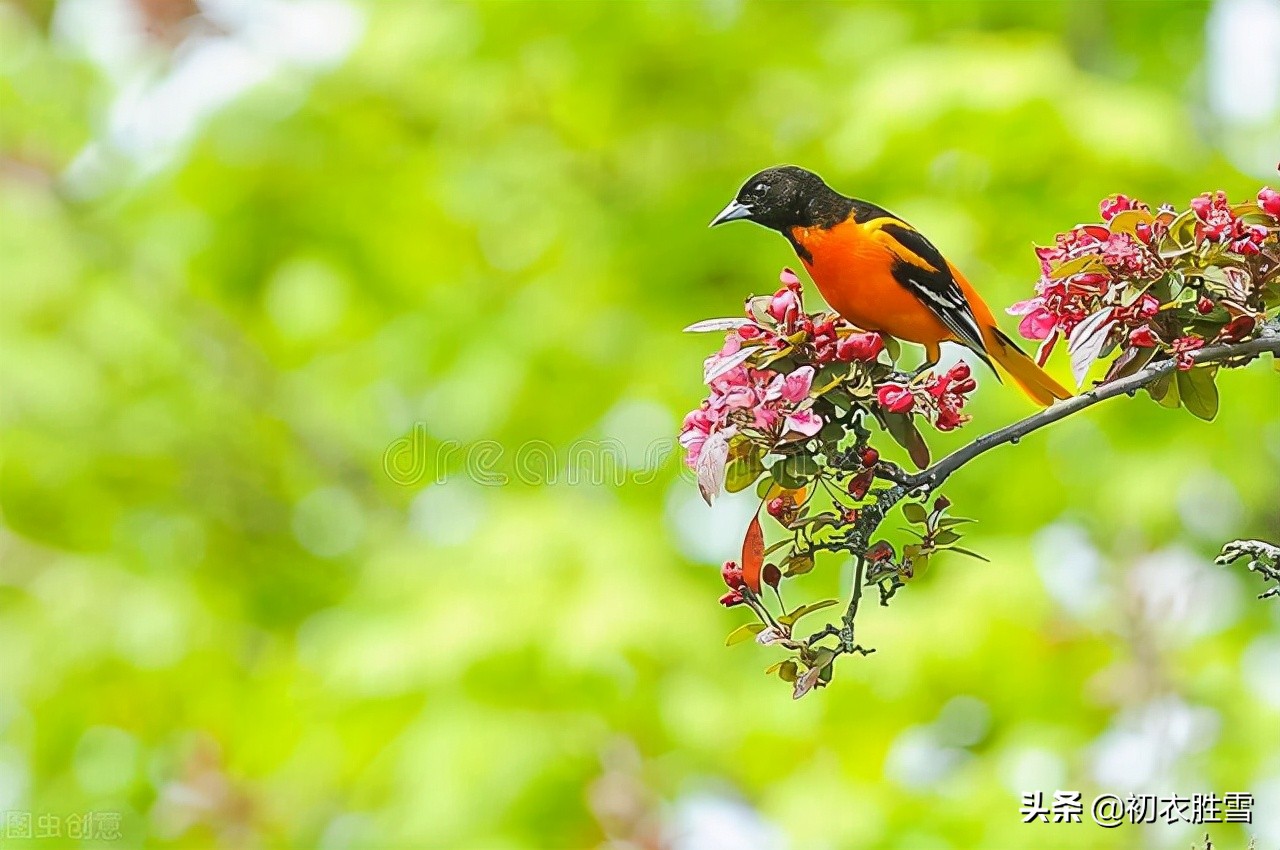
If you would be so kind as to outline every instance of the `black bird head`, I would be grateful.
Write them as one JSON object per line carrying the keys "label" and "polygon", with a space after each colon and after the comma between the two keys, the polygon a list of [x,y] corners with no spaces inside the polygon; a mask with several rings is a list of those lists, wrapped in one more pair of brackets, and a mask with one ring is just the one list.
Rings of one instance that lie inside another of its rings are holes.
{"label": "black bird head", "polygon": [[759,172],[746,181],[733,201],[711,221],[710,227],[736,220],[748,220],[786,234],[792,227],[832,226],[844,220],[852,209],[852,202],[834,191],[817,174],[796,166],[779,166]]}

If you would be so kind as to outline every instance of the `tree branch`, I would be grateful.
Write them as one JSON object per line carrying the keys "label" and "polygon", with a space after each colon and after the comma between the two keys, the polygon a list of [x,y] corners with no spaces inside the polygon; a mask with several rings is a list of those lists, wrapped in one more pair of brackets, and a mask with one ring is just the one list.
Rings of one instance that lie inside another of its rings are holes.
{"label": "tree branch", "polygon": [[[1029,434],[1100,402],[1124,394],[1132,394],[1174,370],[1175,360],[1167,359],[1152,363],[1130,376],[1098,386],[1092,390],[1053,405],[1017,422],[979,438],[948,455],[921,472],[904,477],[899,483],[910,491],[932,491],[942,485],[950,475],[981,454],[1006,443],[1016,443]],[[1250,359],[1263,353],[1280,354],[1280,323],[1271,322],[1261,326],[1257,337],[1249,341],[1208,346],[1192,353],[1192,359],[1198,365],[1242,358]]]}

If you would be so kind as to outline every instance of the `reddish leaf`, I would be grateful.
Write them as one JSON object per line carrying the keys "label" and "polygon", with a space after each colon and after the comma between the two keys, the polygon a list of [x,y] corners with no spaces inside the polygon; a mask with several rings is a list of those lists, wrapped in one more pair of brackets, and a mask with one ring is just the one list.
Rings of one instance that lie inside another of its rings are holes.
{"label": "reddish leaf", "polygon": [[742,569],[743,581],[750,590],[758,594],[761,589],[761,576],[764,558],[764,541],[762,529],[758,516],[754,516],[744,538],[740,562]]}

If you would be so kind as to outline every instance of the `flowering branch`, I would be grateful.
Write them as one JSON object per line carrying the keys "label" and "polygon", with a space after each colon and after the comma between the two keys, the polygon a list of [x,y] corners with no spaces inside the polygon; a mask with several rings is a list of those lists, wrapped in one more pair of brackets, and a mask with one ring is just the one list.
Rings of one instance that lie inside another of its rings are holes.
{"label": "flowering branch", "polygon": [[[1105,400],[1121,395],[1131,395],[1175,371],[1176,364],[1174,360],[1154,361],[1128,377],[1102,384],[1094,389],[1054,405],[1015,423],[979,438],[947,456],[920,473],[895,479],[910,491],[930,491],[939,487],[957,470],[978,456],[1000,445],[1019,442],[1024,436]],[[1272,321],[1259,326],[1257,338],[1245,342],[1221,344],[1199,349],[1189,354],[1190,362],[1200,366],[1227,361],[1240,365],[1263,353],[1280,354],[1280,323]]]}
{"label": "flowering branch", "polygon": [[[768,547],[759,509],[748,525],[739,561],[726,561],[720,573],[729,590],[719,600],[726,607],[742,606],[756,617],[728,635],[730,645],[749,639],[790,653],[767,670],[792,685],[796,699],[829,682],[838,656],[873,652],[858,641],[854,626],[866,588],[876,586],[883,606],[943,551],[982,559],[981,555],[959,545],[970,519],[949,514],[951,501],[938,492],[952,474],[979,456],[1110,398],[1145,391],[1159,403],[1211,421],[1218,409],[1217,371],[1245,365],[1262,354],[1280,355],[1280,193],[1265,187],[1254,201],[1230,205],[1222,192],[1199,196],[1181,214],[1120,196],[1108,197],[1100,207],[1103,223],[1077,226],[1037,252],[1042,270],[1035,297],[1011,306],[1024,337],[1041,341],[1038,358],[1042,364],[1059,340],[1064,340],[1077,383],[1082,386],[1095,363],[1108,362],[1106,374],[1086,391],[973,441],[933,464],[923,431],[951,431],[971,421],[963,411],[978,384],[966,362],[943,372],[901,369],[897,342],[853,326],[834,313],[806,313],[799,276],[785,269],[775,294],[748,299],[744,317],[700,321],[686,330],[725,333],[724,344],[703,365],[709,396],[684,419],[680,440],[705,500],[753,487],[764,512],[784,534]],[[812,571],[822,551],[852,556],[854,583],[838,625],[829,622],[803,640],[794,634],[800,619],[841,602],[832,598],[791,607],[783,602],[782,583]],[[1250,568],[1278,584],[1263,596],[1280,596],[1279,550],[1255,548],[1224,551],[1223,557],[1254,555]],[[872,426],[903,448],[917,472],[881,457]],[[896,545],[877,537],[883,521],[898,510],[911,538]]]}

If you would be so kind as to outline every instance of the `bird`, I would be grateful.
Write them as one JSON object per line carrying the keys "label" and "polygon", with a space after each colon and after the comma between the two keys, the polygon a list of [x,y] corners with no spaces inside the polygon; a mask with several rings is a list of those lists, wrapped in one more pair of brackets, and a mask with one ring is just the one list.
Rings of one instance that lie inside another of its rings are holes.
{"label": "bird", "polygon": [[920,370],[930,369],[940,359],[942,342],[956,342],[976,353],[1000,380],[999,365],[1032,400],[1043,407],[1072,394],[1049,375],[999,328],[989,307],[959,270],[917,229],[880,206],[840,194],[814,172],[788,164],[760,171],[744,183],[733,200],[710,222],[711,228],[732,221],[750,221],[783,234],[829,305],[843,318],[863,330],[880,332],[925,347],[925,361]]}

